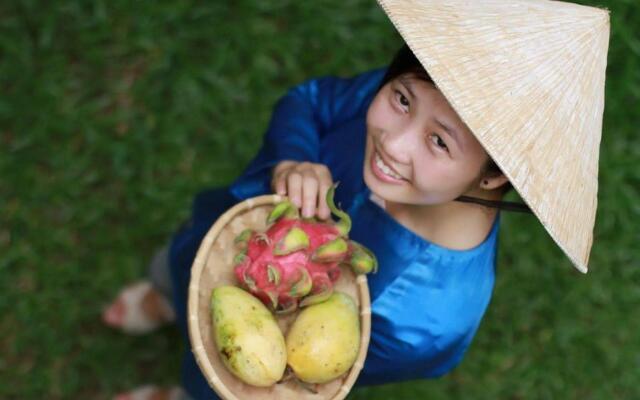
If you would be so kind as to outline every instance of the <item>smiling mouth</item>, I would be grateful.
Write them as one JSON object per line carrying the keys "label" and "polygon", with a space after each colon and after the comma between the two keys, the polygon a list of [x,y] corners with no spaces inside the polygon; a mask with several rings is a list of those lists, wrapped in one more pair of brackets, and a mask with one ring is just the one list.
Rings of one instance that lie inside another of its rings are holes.
{"label": "smiling mouth", "polygon": [[377,167],[386,175],[394,179],[399,180],[406,181],[403,177],[393,171],[384,161],[377,150],[374,149],[374,161]]}

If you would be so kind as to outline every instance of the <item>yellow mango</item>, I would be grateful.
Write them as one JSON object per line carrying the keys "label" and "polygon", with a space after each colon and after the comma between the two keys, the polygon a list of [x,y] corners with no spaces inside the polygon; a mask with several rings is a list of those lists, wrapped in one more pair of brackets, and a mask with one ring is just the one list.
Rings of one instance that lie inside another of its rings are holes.
{"label": "yellow mango", "polygon": [[287,356],[287,362],[299,380],[310,383],[324,383],[332,380],[349,370],[357,358],[360,345],[360,325],[358,309],[353,299],[347,294],[340,292],[334,292],[326,301],[306,307],[300,312],[286,336]]}
{"label": "yellow mango", "polygon": [[211,297],[211,307],[215,342],[220,356],[225,366],[237,377],[244,382],[254,386],[267,387],[272,385],[282,378],[286,367],[286,350],[284,337],[273,315],[260,300],[244,290],[234,286],[224,286],[213,289]]}

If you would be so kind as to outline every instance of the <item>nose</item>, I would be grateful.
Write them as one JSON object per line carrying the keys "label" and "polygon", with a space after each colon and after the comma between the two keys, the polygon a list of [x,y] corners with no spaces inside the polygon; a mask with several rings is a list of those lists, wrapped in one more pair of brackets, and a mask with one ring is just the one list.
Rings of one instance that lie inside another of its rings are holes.
{"label": "nose", "polygon": [[383,136],[381,143],[383,150],[389,158],[396,163],[401,164],[410,164],[410,159],[411,149],[417,145],[415,138],[420,135],[415,132],[415,128],[410,125],[396,128],[399,128],[393,132],[387,132],[387,134]]}

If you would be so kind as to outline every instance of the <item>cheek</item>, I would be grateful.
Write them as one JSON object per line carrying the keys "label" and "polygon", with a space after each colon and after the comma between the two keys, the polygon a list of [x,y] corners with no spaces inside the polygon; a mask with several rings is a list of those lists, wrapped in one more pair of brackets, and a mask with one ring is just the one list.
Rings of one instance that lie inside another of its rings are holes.
{"label": "cheek", "polygon": [[367,113],[366,120],[367,125],[379,129],[384,128],[389,125],[394,117],[394,113],[389,104],[385,100],[383,95],[380,94],[375,97],[370,106]]}
{"label": "cheek", "polygon": [[473,151],[468,151],[463,165],[460,166],[460,179],[467,183],[467,187],[477,184],[484,166],[488,160],[488,156],[484,150],[478,145],[478,148]]}
{"label": "cheek", "polygon": [[466,162],[468,163],[462,163],[452,170],[450,180],[456,191],[460,192],[459,195],[471,189],[473,185],[475,185],[479,171],[478,167],[475,164]]}
{"label": "cheek", "polygon": [[428,150],[425,150],[421,156],[415,161],[416,173],[416,186],[419,190],[427,192],[439,192],[446,196],[450,194],[466,190],[474,177],[471,171],[467,166],[453,160],[447,158],[437,157]]}
{"label": "cheek", "polygon": [[444,192],[455,192],[468,190],[470,185],[475,183],[481,170],[482,166],[486,159],[486,157],[482,150],[472,148],[465,154],[458,154],[453,158],[440,154],[434,149],[430,143],[425,142],[421,152],[419,150],[419,156],[414,158],[414,163],[417,175],[416,184],[422,189],[432,188]]}

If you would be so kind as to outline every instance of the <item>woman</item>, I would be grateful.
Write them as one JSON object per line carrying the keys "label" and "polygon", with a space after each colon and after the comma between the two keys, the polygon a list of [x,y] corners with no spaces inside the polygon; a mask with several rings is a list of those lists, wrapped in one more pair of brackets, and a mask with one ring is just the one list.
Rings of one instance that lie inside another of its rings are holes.
{"label": "woman", "polygon": [[[174,284],[178,283],[176,309],[186,341],[185,311],[186,291],[191,263],[201,239],[218,216],[237,201],[275,190],[290,197],[306,216],[329,217],[329,212],[323,195],[336,177],[341,181],[336,196],[353,217],[354,223],[350,236],[373,249],[380,261],[380,273],[369,277],[372,299],[372,338],[368,356],[358,384],[373,384],[441,375],[458,363],[472,338],[489,301],[493,286],[498,214],[497,209],[472,202],[455,201],[460,197],[484,199],[497,208],[508,187],[508,181],[439,91],[408,47],[403,46],[387,70],[377,70],[349,79],[325,78],[307,82],[293,89],[278,103],[262,149],[245,173],[224,194],[224,189],[202,193],[195,200],[193,220],[175,236],[171,249]],[[128,330],[135,328],[146,330],[173,319],[174,309],[167,306],[172,296],[156,288],[168,285],[144,283],[125,290],[104,316],[107,323]],[[200,383],[197,396],[211,398],[213,393],[203,378],[185,380]],[[134,309],[144,326],[124,320]],[[189,375],[199,374],[188,351]],[[427,280],[419,270],[427,267],[432,275]],[[416,279],[404,287],[398,283],[411,279],[417,273]],[[132,293],[144,294],[137,302],[132,300]],[[287,143],[297,128],[303,132]],[[156,261],[155,270],[168,264]],[[372,238],[372,227],[382,230]],[[428,312],[422,318],[415,319],[422,312]]]}

